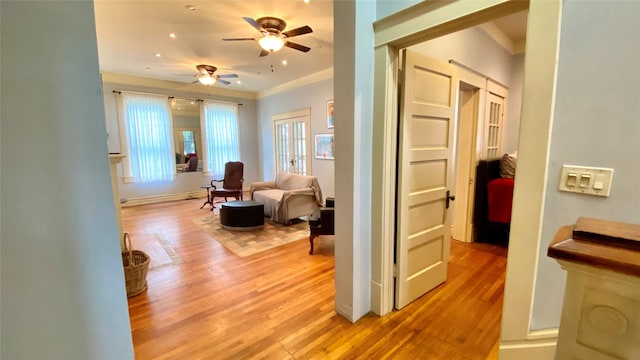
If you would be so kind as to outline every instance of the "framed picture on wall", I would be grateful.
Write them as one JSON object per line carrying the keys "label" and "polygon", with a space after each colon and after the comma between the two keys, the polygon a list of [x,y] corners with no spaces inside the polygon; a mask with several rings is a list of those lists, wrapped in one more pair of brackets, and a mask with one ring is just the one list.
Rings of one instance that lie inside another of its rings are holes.
{"label": "framed picture on wall", "polygon": [[334,134],[316,134],[314,141],[314,157],[317,159],[322,159],[333,160],[334,158],[335,145],[334,140]]}
{"label": "framed picture on wall", "polygon": [[335,101],[331,100],[327,102],[327,127],[330,128],[334,128],[334,102]]}

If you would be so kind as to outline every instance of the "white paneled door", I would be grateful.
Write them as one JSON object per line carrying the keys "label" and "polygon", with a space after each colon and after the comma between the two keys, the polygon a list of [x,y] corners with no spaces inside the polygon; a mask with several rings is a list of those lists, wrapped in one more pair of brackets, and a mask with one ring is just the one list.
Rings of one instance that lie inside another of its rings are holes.
{"label": "white paneled door", "polygon": [[450,220],[446,210],[453,196],[448,190],[453,184],[452,178],[453,172],[452,166],[455,113],[458,84],[455,66],[404,49],[403,57],[401,93],[399,129],[396,250],[396,284],[395,307],[399,309],[446,281],[450,246]]}
{"label": "white paneled door", "polygon": [[307,109],[302,111],[276,115],[273,116],[274,126],[276,165],[276,173],[292,173],[304,175],[310,174],[309,141],[309,131],[310,111]]}

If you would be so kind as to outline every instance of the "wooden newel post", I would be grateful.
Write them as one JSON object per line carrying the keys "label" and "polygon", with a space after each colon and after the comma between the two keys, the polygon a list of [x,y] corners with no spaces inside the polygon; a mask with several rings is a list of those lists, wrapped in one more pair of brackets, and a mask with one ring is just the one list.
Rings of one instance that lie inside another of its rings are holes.
{"label": "wooden newel post", "polygon": [[566,287],[555,359],[640,359],[640,225],[585,218],[579,218],[575,224],[560,228],[548,249],[548,255],[556,260],[567,272]]}

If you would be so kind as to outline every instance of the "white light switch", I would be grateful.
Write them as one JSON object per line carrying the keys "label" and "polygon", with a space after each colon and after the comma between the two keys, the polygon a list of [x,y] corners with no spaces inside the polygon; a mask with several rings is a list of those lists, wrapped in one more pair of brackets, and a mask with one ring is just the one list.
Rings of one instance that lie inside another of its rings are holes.
{"label": "white light switch", "polygon": [[596,174],[595,177],[593,187],[596,190],[603,190],[604,186],[605,176],[602,174]]}
{"label": "white light switch", "polygon": [[590,167],[569,165],[563,165],[559,186],[559,190],[597,196],[609,196],[613,174],[613,169],[605,168]]}

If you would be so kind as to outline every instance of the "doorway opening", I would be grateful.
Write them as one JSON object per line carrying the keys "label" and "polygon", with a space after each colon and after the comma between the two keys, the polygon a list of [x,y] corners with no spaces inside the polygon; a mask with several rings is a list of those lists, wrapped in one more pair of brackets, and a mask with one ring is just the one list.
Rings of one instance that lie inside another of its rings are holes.
{"label": "doorway opening", "polygon": [[[522,54],[508,53],[487,34],[475,27],[422,43],[401,51],[400,60],[399,104],[397,166],[397,209],[394,265],[396,269],[394,307],[399,309],[446,281],[451,241],[473,242],[475,237],[473,218],[476,186],[487,186],[483,182],[475,183],[477,160],[490,158],[495,160],[501,156],[503,139],[505,102],[509,97],[520,98],[517,92],[510,93],[493,78],[498,77],[503,83],[522,82],[522,66],[514,71],[513,64],[520,65],[524,63],[511,59]],[[466,56],[454,50],[441,50],[445,43],[450,48],[474,47],[477,56]],[[517,128],[519,123],[519,109],[514,110],[509,121],[511,127]],[[483,63],[484,58],[499,58],[503,68]],[[511,134],[510,144],[517,148],[517,131]],[[496,97],[501,100],[497,107]]]}
{"label": "doorway opening", "polygon": [[392,165],[373,169],[372,177],[379,177],[371,192],[382,195],[372,199],[372,249],[371,268],[373,275],[371,298],[372,310],[382,316],[393,309],[393,261],[392,254],[395,231],[394,214],[385,210],[395,206],[395,171],[388,171],[395,168],[395,136],[394,115],[397,110],[396,95],[399,90],[395,81],[400,49],[503,16],[528,9],[527,39],[526,50],[531,58],[524,64],[522,110],[519,133],[528,135],[518,137],[518,181],[515,187],[507,272],[502,327],[502,340],[515,345],[499,349],[511,351],[514,355],[524,349],[529,349],[540,336],[529,329],[531,311],[525,310],[532,308],[538,256],[541,239],[542,218],[547,181],[550,134],[552,125],[562,1],[536,2],[504,1],[490,4],[475,2],[456,2],[437,5],[425,2],[375,23],[374,103],[381,103],[374,110],[374,132],[377,142],[373,149],[372,161]]}

